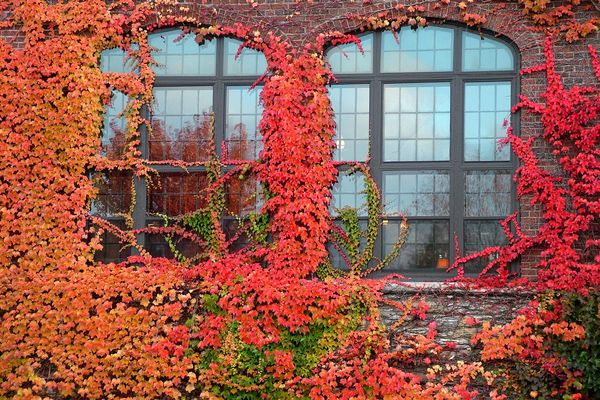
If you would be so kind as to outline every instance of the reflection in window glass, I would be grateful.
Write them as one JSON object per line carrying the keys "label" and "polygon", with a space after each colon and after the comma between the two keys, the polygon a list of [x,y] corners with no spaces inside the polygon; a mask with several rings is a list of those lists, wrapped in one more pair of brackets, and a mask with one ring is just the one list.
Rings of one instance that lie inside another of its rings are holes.
{"label": "reflection in window glass", "polygon": [[[465,255],[472,254],[491,246],[506,245],[507,239],[498,221],[494,220],[483,221],[481,220],[469,220],[464,222],[464,243]],[[480,272],[487,264],[492,259],[477,259],[470,262],[465,269],[466,272]],[[495,257],[494,254],[489,257]]]}
{"label": "reflection in window glass", "polygon": [[330,98],[335,117],[336,127],[336,149],[334,153],[334,159],[338,161],[363,161],[367,159],[369,151],[369,85],[335,85],[330,90]]}
{"label": "reflection in window glass", "polygon": [[257,87],[251,90],[249,86],[230,86],[226,88],[227,109],[226,107],[226,134],[225,141],[229,159],[239,160],[244,159],[248,160],[257,158],[262,148],[262,143],[260,134],[258,130],[258,126],[261,119],[263,110],[260,101],[260,97],[261,87]]}
{"label": "reflection in window glass", "polygon": [[124,150],[126,133],[126,120],[122,115],[127,103],[128,99],[123,93],[113,90],[110,105],[105,108],[102,137],[101,138],[102,154],[110,159],[116,159],[120,158]]}
{"label": "reflection in window glass", "polygon": [[[119,48],[105,49],[101,54],[100,65],[101,70],[105,72],[109,72],[124,73],[134,72],[135,64],[135,60],[129,57],[125,51]],[[136,45],[135,47],[132,47],[133,50],[137,49]]]}
{"label": "reflection in window glass", "polygon": [[224,39],[225,47],[225,69],[224,73],[229,76],[246,75],[261,75],[267,70],[267,63],[264,54],[255,50],[244,47],[238,57],[236,58],[239,48],[242,43],[241,41],[229,38]]}
{"label": "reflection in window glass", "polygon": [[205,189],[209,186],[209,180],[206,172],[195,172],[193,173],[163,173],[158,177],[154,178],[148,188],[148,212],[152,214],[158,214],[170,216],[175,216],[187,214],[207,206],[207,194]]}
{"label": "reflection in window glass", "polygon": [[360,36],[361,42],[363,49],[362,53],[356,45],[351,43],[334,47],[327,52],[326,57],[334,74],[363,73],[368,73],[372,72],[373,48],[373,34],[368,34]]}
{"label": "reflection in window glass", "polygon": [[[153,257],[175,258],[175,257],[169,245],[162,234],[146,234],[146,248]],[[195,261],[202,261],[204,258],[197,258],[198,254],[202,254],[202,247],[197,243],[181,237],[174,235],[174,237],[171,241],[171,243],[181,255],[189,259],[195,259]],[[154,224],[158,226],[163,226],[161,221],[161,223]]]}
{"label": "reflection in window glass", "polygon": [[463,44],[462,65],[463,71],[489,71],[514,70],[514,58],[510,49],[506,44],[488,37],[483,37],[478,34],[473,33],[463,32]]}
{"label": "reflection in window glass", "polygon": [[[105,263],[115,262],[116,263],[123,261],[130,255],[131,248],[123,245],[118,238],[109,232],[105,231],[102,236],[101,240],[102,244],[102,249],[97,251],[94,255],[94,261],[101,261]],[[125,230],[127,229],[124,220],[112,220],[111,223],[120,229]]]}
{"label": "reflection in window glass", "polygon": [[111,171],[110,172],[98,173],[93,176],[93,180],[98,191],[96,198],[92,202],[90,213],[99,216],[106,218],[120,216],[118,215],[128,213],[132,203],[132,188],[133,176],[131,172]]}
{"label": "reflection in window glass", "polygon": [[512,177],[509,171],[470,171],[465,173],[465,216],[469,217],[486,216],[494,216],[503,217],[509,215],[512,203],[511,188]]}
{"label": "reflection in window glass", "polygon": [[384,150],[384,161],[438,161],[449,160],[450,154],[450,83],[441,83],[439,84],[388,84],[384,86]]}
{"label": "reflection in window glass", "polygon": [[241,230],[238,220],[228,220],[224,221],[223,226],[224,231],[227,240],[230,244],[228,248],[230,252],[233,252],[241,250],[247,247],[251,243],[251,239],[245,231]]}
{"label": "reflection in window glass", "polygon": [[356,208],[358,212],[359,216],[367,216],[366,203],[366,194],[364,193],[365,187],[363,174],[357,173],[349,175],[343,173],[339,173],[337,182],[334,186],[332,192],[333,197],[331,203],[332,213],[336,214],[335,209],[340,209],[346,207]]}
{"label": "reflection in window glass", "polygon": [[[340,253],[340,250],[344,252],[344,248],[340,243],[337,246],[332,243],[328,243],[327,248],[332,266],[338,269],[349,270],[348,264]],[[359,243],[359,252],[364,251],[367,242],[366,235],[361,235]],[[359,224],[361,232],[365,232],[367,228],[368,221],[364,219],[359,220]],[[342,225],[340,221],[335,221],[336,225],[343,229]],[[350,263],[353,261],[346,253],[346,257]]]}
{"label": "reflection in window glass", "polygon": [[260,184],[255,177],[247,177],[243,179],[237,179],[234,177],[226,182],[225,189],[225,207],[229,215],[244,216],[252,212],[259,213],[263,202],[260,196]]}
{"label": "reflection in window glass", "polygon": [[397,34],[397,40],[392,32],[387,31],[382,33],[381,72],[418,72],[451,71],[453,67],[453,41],[454,33],[453,29],[430,26],[423,29],[412,30],[408,27],[403,27]]}
{"label": "reflection in window glass", "polygon": [[158,76],[167,76],[188,75],[211,76],[215,75],[216,69],[216,40],[206,40],[200,45],[196,42],[195,35],[191,34],[187,34],[182,37],[182,32],[178,30],[170,30],[172,31],[159,32],[149,35],[149,44],[156,49],[153,53],[153,56],[158,65],[152,68]]}
{"label": "reflection in window glass", "polygon": [[507,136],[504,121],[510,117],[511,101],[511,82],[492,82],[488,83],[465,83],[464,152],[465,161],[510,161],[510,146],[498,147],[498,140]]}
{"label": "reflection in window glass", "polygon": [[[123,225],[123,213],[142,218],[133,222],[135,227],[146,226],[164,226],[162,216],[177,217],[202,210],[207,206],[210,182],[204,162],[212,159],[224,143],[230,159],[255,159],[261,147],[260,133],[256,130],[263,112],[258,100],[261,88],[248,89],[267,69],[264,54],[245,48],[239,58],[234,58],[241,42],[232,39],[216,38],[197,43],[193,34],[183,34],[180,29],[151,33],[148,43],[155,48],[152,54],[160,65],[153,68],[156,72],[155,102],[149,106],[151,124],[145,132],[140,132],[139,151],[152,162],[158,173],[148,180],[135,180],[137,193],[146,193],[146,201],[133,202],[132,174],[110,173],[108,177],[96,175],[99,196],[91,205],[91,212]],[[244,218],[250,213],[259,211],[263,201],[260,195],[260,185],[254,176],[247,176],[242,179],[231,179],[225,186],[225,210],[222,216],[225,227],[237,222],[237,216]],[[122,93],[114,92],[112,103],[105,111],[102,143],[105,155],[111,158],[121,158],[125,137],[125,119],[120,117],[128,100]],[[117,48],[102,52],[100,64],[103,71],[126,72],[136,66],[134,62],[126,62],[125,53]],[[135,236],[154,256],[175,257],[164,235],[141,233]],[[102,237],[105,248],[96,255],[103,260],[111,261],[120,257],[118,239],[106,234]],[[175,236],[173,242],[179,252],[187,257],[203,257],[206,249]],[[169,159],[191,163],[184,172],[179,163],[163,163]],[[246,237],[233,238],[226,229],[228,237],[241,247]],[[224,101],[224,109],[212,103],[215,98]],[[214,126],[224,127],[224,131],[214,132]],[[228,76],[235,76],[233,85]],[[217,54],[222,57],[217,63]],[[170,220],[169,225],[178,223]]]}
{"label": "reflection in window glass", "polygon": [[422,216],[449,216],[449,175],[446,173],[435,171],[401,172],[392,171],[388,172],[383,172],[383,198],[386,214],[391,215]]}
{"label": "reflection in window glass", "polygon": [[[409,270],[413,271],[426,270],[430,271],[434,270],[438,267],[438,260],[448,258],[449,244],[449,222],[446,220],[435,220],[431,221],[409,221],[409,232],[405,243],[401,249],[398,258],[392,262],[390,267],[396,270]],[[400,225],[399,221],[390,221],[383,226],[384,253],[389,254],[393,249],[393,247],[399,236]],[[444,269],[448,265],[440,263],[439,266]]]}
{"label": "reflection in window glass", "polygon": [[213,152],[212,111],[212,87],[196,87],[192,88],[154,88],[155,103],[152,115],[152,132],[149,139],[150,160],[182,160],[187,162],[200,161],[207,161]]}

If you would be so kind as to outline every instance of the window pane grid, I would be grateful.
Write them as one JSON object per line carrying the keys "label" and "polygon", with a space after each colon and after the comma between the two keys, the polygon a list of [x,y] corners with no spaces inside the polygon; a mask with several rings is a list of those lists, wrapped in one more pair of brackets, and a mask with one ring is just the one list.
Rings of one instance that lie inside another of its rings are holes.
{"label": "window pane grid", "polygon": [[506,130],[504,121],[510,118],[511,100],[511,82],[491,82],[487,83],[465,83],[465,92],[464,133],[464,161],[510,161],[510,149],[507,145],[499,148],[498,143],[499,139],[506,137]]}
{"label": "window pane grid", "polygon": [[432,84],[386,84],[384,88],[383,109],[384,114],[383,133],[384,161],[447,161],[450,157],[450,83]]}
{"label": "window pane grid", "polygon": [[92,179],[95,181],[95,185],[98,189],[98,194],[92,203],[90,213],[94,215],[101,216],[107,218],[114,217],[120,214],[124,214],[128,212],[132,203],[132,184],[133,174],[129,172],[111,171],[97,174]]}
{"label": "window pane grid", "polygon": [[462,61],[463,71],[491,71],[514,70],[514,57],[509,47],[497,40],[487,37],[482,38],[479,34],[464,32],[462,34],[462,42],[463,46]]}
{"label": "window pane grid", "polygon": [[251,213],[259,213],[264,201],[260,194],[261,190],[260,184],[256,178],[252,177],[251,178],[237,179],[234,177],[226,183],[225,194],[225,205],[228,215],[245,216]]}
{"label": "window pane grid", "polygon": [[349,175],[340,172],[337,181],[332,190],[332,194],[331,211],[333,215],[337,214],[335,210],[347,207],[356,208],[359,216],[363,217],[367,216],[366,203],[366,195],[364,192],[365,186],[364,177],[361,173],[356,173]]}
{"label": "window pane grid", "polygon": [[[170,246],[163,235],[157,234],[147,234],[145,240],[147,249],[152,256],[157,257],[173,258],[175,257]],[[178,251],[180,255],[189,259],[194,258],[201,254],[204,249],[199,243],[193,242],[187,239],[181,238],[174,234],[170,244]],[[157,223],[156,226],[163,226],[162,223]],[[196,258],[196,261],[200,261]]]}
{"label": "window pane grid", "polygon": [[[151,161],[181,160],[187,162],[208,161],[216,154],[222,140],[229,137],[231,155],[253,159],[258,155],[260,136],[256,129],[262,113],[259,101],[260,88],[248,92],[256,77],[266,71],[267,64],[263,54],[246,48],[236,61],[235,54],[241,42],[230,39],[214,39],[198,44],[192,34],[182,35],[180,30],[152,33],[149,38],[151,46],[156,48],[153,55],[162,66],[156,67],[157,79],[154,91],[155,101],[150,110],[152,130],[140,132],[142,143],[139,150]],[[161,215],[174,217],[190,213],[207,207],[209,179],[204,166],[192,166],[185,172],[172,165],[155,165],[159,174],[149,181],[138,180],[136,184],[138,199],[133,215],[135,227],[163,225]],[[260,196],[260,185],[254,177],[226,184],[226,220],[229,215],[244,216],[251,212],[259,212],[263,201]],[[121,179],[110,177],[110,187],[100,182],[100,195],[92,205],[92,213],[112,218],[118,213],[130,213],[132,177],[128,176],[124,187]],[[105,150],[123,140],[125,124],[123,119],[115,118],[125,107],[126,97],[116,91],[112,106],[106,109],[102,145]],[[155,255],[174,257],[163,235],[138,234],[139,243]],[[112,72],[123,72],[128,64],[123,65],[124,53],[116,48],[102,53],[101,67]],[[175,246],[184,256],[190,257],[203,251],[196,244],[176,239]],[[105,235],[104,242],[106,251],[97,256],[103,259],[114,258],[116,242]],[[229,112],[228,96],[239,88],[237,95],[237,111]],[[230,81],[242,86],[232,86],[229,92],[226,84]],[[223,62],[217,62],[217,55],[224,56]],[[228,124],[234,128],[227,132]]]}
{"label": "window pane grid", "polygon": [[370,89],[368,85],[349,85],[337,85],[330,88],[330,99],[335,117],[336,129],[336,149],[334,153],[334,159],[337,161],[363,161],[367,159],[369,151],[369,134],[370,130],[369,125],[369,95]]}
{"label": "window pane grid", "polygon": [[[102,249],[95,253],[94,258],[95,261],[101,261],[105,263],[114,262],[120,262],[125,260],[131,253],[131,248],[123,246],[119,239],[110,232],[104,231],[101,241],[103,246]],[[114,220],[109,221],[120,229],[126,229],[126,225],[123,219]]]}
{"label": "window pane grid", "polygon": [[170,216],[175,216],[187,214],[207,206],[207,194],[206,189],[210,184],[207,172],[198,172],[194,173],[164,173],[154,179],[148,189],[148,204],[147,209],[150,214],[158,214]]}
{"label": "window pane grid", "polygon": [[370,73],[373,69],[373,34],[369,34],[360,36],[361,43],[363,48],[363,54],[355,44],[347,44],[334,47],[327,52],[327,59],[334,74],[363,73]]}
{"label": "window pane grid", "polygon": [[[464,222],[464,243],[465,255],[469,255],[482,250],[490,246],[505,245],[508,241],[500,225],[497,221],[475,220],[469,220]],[[471,261],[465,268],[465,272],[473,273],[481,271],[496,255],[492,254],[488,259],[479,259]]]}
{"label": "window pane grid", "polygon": [[153,68],[157,76],[212,76],[216,75],[216,68],[217,40],[205,40],[200,46],[196,41],[194,34],[187,34],[182,36],[182,32],[178,30],[160,32],[149,35],[149,44],[156,49],[153,56],[158,65]]}
{"label": "window pane grid", "polygon": [[[100,65],[101,70],[109,72],[124,73],[137,72],[137,69],[135,69],[135,60],[128,57],[127,53],[123,49],[118,48],[104,50],[101,54]],[[136,45],[131,47],[133,50],[137,49]]]}
{"label": "window pane grid", "polygon": [[258,129],[258,125],[261,119],[263,110],[260,101],[261,86],[250,90],[250,86],[228,86],[226,90],[227,105],[226,110],[226,122],[225,141],[229,159],[253,159],[258,158],[259,153],[262,149],[262,139]]}
{"label": "window pane grid", "polygon": [[424,29],[413,30],[408,27],[402,27],[395,37],[392,32],[385,32],[381,34],[382,39],[381,68],[382,72],[418,72],[453,71],[453,47],[454,30],[450,28],[444,28],[431,26]]}
{"label": "window pane grid", "polygon": [[398,172],[386,172],[383,172],[383,192],[384,212],[389,215],[426,216],[448,216],[450,208],[449,205],[450,198],[449,181],[449,174],[438,171]]}
{"label": "window pane grid", "polygon": [[499,216],[501,217],[509,215],[511,211],[512,197],[511,189],[512,175],[509,171],[469,171],[464,174],[465,184],[465,216],[469,217],[488,216]]}
{"label": "window pane grid", "polygon": [[225,50],[224,69],[224,74],[227,76],[236,76],[240,75],[249,76],[260,76],[267,70],[267,63],[264,54],[250,48],[244,47],[241,52],[236,58],[239,49],[242,42],[238,40],[229,38],[225,38],[224,41]]}
{"label": "window pane grid", "polygon": [[213,91],[212,87],[198,87],[194,88],[154,88],[155,103],[152,114],[152,130],[149,140],[149,159],[153,161],[162,160],[182,160],[187,162],[202,161],[208,161],[211,157],[214,150],[212,126],[212,107]]}
{"label": "window pane grid", "polygon": [[[439,263],[440,258],[447,261],[449,252],[449,220],[434,220],[430,221],[414,220],[408,220],[409,232],[405,243],[401,249],[398,258],[392,262],[391,267],[396,270],[419,271],[418,270],[431,272],[438,268],[443,271],[447,267],[447,263]],[[400,227],[399,223],[388,222],[383,228],[384,255],[392,251],[399,234]]]}
{"label": "window pane grid", "polygon": [[122,92],[113,90],[110,105],[105,108],[101,141],[101,154],[110,159],[117,159],[121,157],[123,153],[125,145],[126,123],[126,119],[121,115],[125,109],[128,99]]}
{"label": "window pane grid", "polygon": [[[426,232],[434,228],[419,228],[419,223],[446,223],[447,238],[435,243],[434,239],[418,241],[414,235],[400,250],[406,254],[396,260],[389,268],[407,271],[413,274],[443,272],[454,259],[454,248],[449,244],[450,230],[458,234],[463,255],[474,246],[465,236],[468,222],[496,225],[500,229],[499,221],[512,212],[514,199],[511,186],[513,163],[508,145],[498,150],[497,141],[505,136],[504,119],[510,118],[513,86],[516,82],[513,70],[514,56],[510,58],[511,68],[488,70],[466,70],[461,65],[464,60],[463,41],[461,28],[448,28],[452,42],[451,47],[431,45],[431,37],[420,44],[421,33],[428,31],[430,27],[413,33],[413,44],[405,40],[401,50],[408,54],[405,60],[391,60],[391,49],[398,53],[400,46],[389,32],[375,33],[373,54],[375,69],[373,73],[355,72],[345,74],[335,86],[369,84],[372,101],[370,108],[372,128],[372,172],[382,191],[387,223],[382,229],[381,247],[376,250],[376,257],[383,258],[391,250],[397,236],[389,233],[392,225],[400,223],[400,213],[409,214],[409,225],[416,224],[413,234],[423,239]],[[400,181],[399,174],[444,174],[448,188],[442,193],[400,189],[400,186],[411,187]],[[419,70],[419,53],[436,52],[450,50],[449,67],[443,70]],[[488,182],[478,182],[482,188],[467,193],[466,173],[487,173],[503,175],[494,181],[490,190]],[[467,156],[466,139],[476,140],[476,156]],[[339,94],[331,93],[332,105],[338,117]],[[466,93],[468,84],[478,89],[477,98],[472,98]],[[437,85],[439,93],[431,93],[431,89],[418,89]],[[402,96],[401,90],[407,86],[413,93]],[[476,117],[477,127],[467,132]],[[467,212],[467,203],[478,211]],[[475,104],[469,110],[466,103],[471,100]],[[349,198],[354,194],[349,192],[345,195]],[[336,123],[344,125],[337,117]],[[412,62],[412,68],[405,67]]]}

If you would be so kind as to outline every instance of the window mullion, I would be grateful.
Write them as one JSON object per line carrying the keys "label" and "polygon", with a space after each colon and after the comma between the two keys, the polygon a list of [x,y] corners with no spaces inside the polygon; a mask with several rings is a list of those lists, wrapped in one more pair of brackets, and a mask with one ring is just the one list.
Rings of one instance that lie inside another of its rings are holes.
{"label": "window mullion", "polygon": [[[371,157],[370,168],[372,176],[380,191],[382,197],[381,201],[383,202],[383,181],[382,177],[383,157],[383,133],[382,129],[383,119],[383,99],[382,82],[376,77],[372,82],[370,88],[370,128],[370,153]],[[383,225],[378,226],[378,234],[376,238],[373,255],[375,259],[381,259],[385,256],[383,253]],[[380,46],[376,46],[374,50],[374,66],[379,68]],[[375,43],[377,44],[379,35],[376,35]]]}
{"label": "window mullion", "polygon": [[[142,229],[146,227],[147,207],[147,186],[145,177],[134,176],[135,204],[133,211],[133,229]],[[141,158],[145,160],[149,160],[149,140],[150,130],[148,126],[142,125],[140,128],[140,144],[138,148],[141,154]],[[145,234],[141,233],[136,236],[136,240],[141,247],[145,247]],[[148,124],[150,124],[151,118],[150,110],[146,107],[142,111]],[[132,250],[135,255],[137,251],[134,247]]]}
{"label": "window mullion", "polygon": [[214,137],[216,149],[215,150],[217,155],[221,158],[221,143],[224,143],[225,117],[226,119],[225,112],[225,86],[223,81],[224,67],[224,41],[220,39],[217,43],[217,61],[216,70],[217,76],[213,88],[213,103],[214,125]]}
{"label": "window mullion", "polygon": [[450,195],[450,261],[453,263],[457,256],[454,241],[454,234],[458,236],[459,249],[463,249],[464,227],[463,221],[464,217],[464,183],[462,167],[464,154],[463,143],[463,134],[464,124],[463,120],[464,90],[464,83],[462,79],[455,77],[452,82],[451,124],[451,160],[450,183],[452,189]]}
{"label": "window mullion", "polygon": [[[146,220],[147,212],[146,214],[147,192],[147,186],[145,178],[143,177],[134,176],[135,202],[135,206],[133,212],[133,229],[143,229],[146,225]],[[136,236],[136,240],[141,247],[145,247],[145,234],[141,233]],[[133,247],[132,251],[136,254],[137,250]]]}

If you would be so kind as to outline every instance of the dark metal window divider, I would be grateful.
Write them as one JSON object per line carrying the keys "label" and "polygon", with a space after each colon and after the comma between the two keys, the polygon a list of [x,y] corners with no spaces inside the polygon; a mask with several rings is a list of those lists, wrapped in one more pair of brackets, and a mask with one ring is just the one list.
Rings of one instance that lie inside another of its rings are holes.
{"label": "dark metal window divider", "polygon": [[[191,88],[204,86],[213,88],[212,108],[215,120],[214,130],[215,152],[219,158],[221,154],[221,145],[225,140],[226,98],[226,91],[228,86],[252,86],[260,76],[225,76],[224,71],[224,38],[216,38],[217,42],[216,63],[216,74],[212,76],[157,76],[153,87],[160,88],[187,87]],[[152,223],[162,221],[159,217],[151,216],[148,210],[148,185],[145,178],[134,177],[135,199],[135,206],[133,212],[134,229],[144,229]],[[149,131],[144,125],[140,131],[140,149],[142,159],[149,160]],[[150,165],[158,173],[183,172],[186,171],[180,167],[168,165]],[[140,246],[146,247],[146,234],[137,234],[136,240]],[[202,166],[192,166],[186,168],[187,172],[203,172],[207,169]],[[235,220],[234,216],[225,215],[221,218],[223,222]],[[150,111],[146,109],[144,112],[147,119],[151,121]],[[138,254],[137,250],[133,248],[131,253]],[[231,167],[225,167],[226,171]]]}
{"label": "dark metal window divider", "polygon": [[[448,171],[450,180],[450,207],[448,216],[412,216],[408,218],[409,222],[423,220],[447,220],[449,224],[449,260],[451,264],[456,258],[456,252],[454,246],[454,233],[458,236],[460,249],[464,252],[464,221],[473,220],[499,220],[505,217],[466,217],[465,212],[465,196],[464,173],[468,171],[483,171],[506,170],[514,172],[519,162],[511,152],[510,161],[464,161],[464,100],[465,84],[472,82],[498,82],[505,81],[511,83],[511,105],[516,103],[519,86],[518,72],[520,64],[520,57],[513,44],[505,42],[511,50],[515,61],[515,69],[508,71],[462,72],[462,34],[471,30],[460,26],[447,24],[443,26],[453,28],[453,71],[436,72],[381,73],[381,31],[373,31],[372,73],[337,74],[337,83],[331,85],[358,84],[369,84],[370,92],[369,112],[371,172],[377,185],[382,188],[383,173],[387,171]],[[449,161],[439,161],[383,162],[383,88],[386,83],[439,83],[450,82],[450,150]],[[375,260],[383,258],[382,228],[380,228],[374,253]],[[511,185],[512,211],[517,209],[517,203],[515,185]],[[425,273],[416,274],[426,279],[441,275],[436,271],[429,271]],[[519,131],[519,123],[518,116],[510,115],[510,119],[515,131]],[[401,217],[390,215],[385,219],[397,221]]]}

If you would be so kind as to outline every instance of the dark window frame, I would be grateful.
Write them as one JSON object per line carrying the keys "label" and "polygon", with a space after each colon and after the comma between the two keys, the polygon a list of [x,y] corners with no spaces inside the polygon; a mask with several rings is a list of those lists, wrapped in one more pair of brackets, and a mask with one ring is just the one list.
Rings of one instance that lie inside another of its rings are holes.
{"label": "dark window frame", "polygon": [[[216,40],[216,62],[215,75],[206,76],[194,75],[162,75],[156,74],[153,88],[172,88],[181,87],[185,88],[206,87],[212,87],[212,112],[214,116],[214,132],[215,150],[217,157],[221,158],[222,152],[221,145],[225,140],[227,100],[226,93],[228,87],[241,86],[246,87],[253,86],[262,75],[225,75],[225,42],[226,38],[240,40],[234,37],[223,36],[221,37],[209,37],[204,40]],[[159,217],[150,215],[148,211],[149,207],[148,185],[145,178],[134,176],[133,178],[135,194],[132,216],[134,230],[138,230],[153,226],[163,226],[164,220]],[[141,152],[140,158],[149,162],[152,167],[158,174],[171,173],[188,173],[207,172],[206,166],[190,166],[185,169],[173,165],[151,164],[149,145],[149,133],[147,128],[144,124],[140,130],[140,144],[137,149]],[[148,250],[146,233],[137,234],[137,244]],[[119,224],[123,222],[123,217],[109,216],[102,217],[110,222]],[[227,223],[237,221],[234,217],[223,215],[221,219],[224,230]],[[178,28],[167,28],[151,32],[153,34],[176,30]],[[146,108],[143,112],[145,118],[150,121],[150,113]],[[129,254],[138,255],[137,249],[131,248]],[[105,259],[100,256],[103,261],[120,261],[116,259]],[[225,171],[231,168],[226,166]],[[257,85],[255,89],[263,85]]]}
{"label": "dark window frame", "polygon": [[[448,171],[450,178],[450,205],[449,216],[408,217],[408,222],[440,220],[449,221],[449,261],[451,265],[457,257],[454,243],[454,233],[458,236],[459,248],[464,249],[464,221],[498,221],[506,216],[465,217],[465,198],[464,175],[466,171],[497,171],[508,170],[512,175],[518,166],[518,158],[511,152],[509,161],[464,161],[464,96],[466,83],[511,82],[511,105],[516,104],[520,90],[519,74],[521,58],[517,47],[512,41],[486,30],[478,31],[456,24],[445,23],[432,25],[453,29],[453,70],[446,72],[417,72],[381,73],[382,31],[370,31],[358,34],[359,37],[368,34],[373,34],[372,73],[340,73],[335,75],[337,81],[329,86],[348,84],[367,84],[370,88],[369,111],[369,138],[371,159],[369,164],[372,176],[379,188],[383,188],[383,173],[390,171]],[[449,161],[419,161],[383,162],[383,86],[388,83],[450,83],[451,100],[450,105],[450,154]],[[492,38],[506,44],[513,56],[514,69],[504,71],[462,71],[462,36],[464,32],[479,34],[483,37]],[[392,271],[404,273],[415,281],[435,281],[449,277],[447,273],[434,269],[426,272],[402,271]],[[374,259],[383,259],[383,228],[380,226],[374,252]],[[518,210],[518,204],[515,185],[511,185],[511,211]],[[519,132],[519,115],[511,114],[510,122],[515,132]],[[385,220],[399,222],[400,216],[385,216]],[[373,275],[375,277],[386,275],[393,270],[385,270]],[[340,174],[351,167],[342,166],[338,168]],[[512,271],[518,271],[518,264],[511,267]]]}

